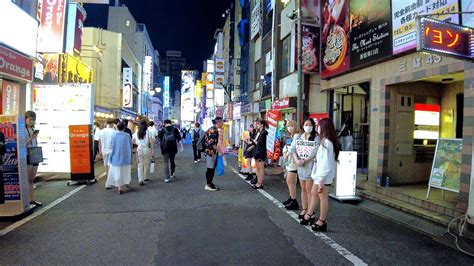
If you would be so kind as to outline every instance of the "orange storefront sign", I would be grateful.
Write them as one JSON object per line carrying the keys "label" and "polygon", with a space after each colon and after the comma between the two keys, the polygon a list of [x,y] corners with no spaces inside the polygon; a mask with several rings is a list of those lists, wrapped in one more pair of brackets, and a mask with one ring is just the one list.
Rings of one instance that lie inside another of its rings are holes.
{"label": "orange storefront sign", "polygon": [[87,174],[91,173],[92,164],[91,163],[91,142],[90,125],[74,125],[69,127],[70,147],[71,174]]}

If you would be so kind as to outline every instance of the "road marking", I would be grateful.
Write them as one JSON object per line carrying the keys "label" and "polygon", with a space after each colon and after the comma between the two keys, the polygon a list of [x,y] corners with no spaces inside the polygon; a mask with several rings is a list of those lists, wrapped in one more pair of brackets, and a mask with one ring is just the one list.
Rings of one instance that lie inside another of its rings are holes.
{"label": "road marking", "polygon": [[[4,236],[25,224],[45,213],[47,211],[53,208],[64,201],[72,196],[87,186],[88,185],[81,185],[60,198],[57,199],[51,203],[19,221],[16,222],[5,228],[1,230],[0,231],[0,237]],[[106,176],[106,175],[105,171],[104,173],[100,175],[97,179],[98,180]]]}
{"label": "road marking", "polygon": [[[309,227],[305,225],[305,228],[341,255],[346,259],[355,265],[369,265],[345,248],[340,245],[335,241],[323,233],[319,232],[315,232]],[[273,203],[279,208],[286,212],[289,216],[299,223],[298,215],[295,212],[286,210],[283,204],[278,200],[264,190],[258,189],[257,191]],[[235,168],[231,167],[232,171],[237,175],[243,180],[245,181],[246,177],[239,173]]]}

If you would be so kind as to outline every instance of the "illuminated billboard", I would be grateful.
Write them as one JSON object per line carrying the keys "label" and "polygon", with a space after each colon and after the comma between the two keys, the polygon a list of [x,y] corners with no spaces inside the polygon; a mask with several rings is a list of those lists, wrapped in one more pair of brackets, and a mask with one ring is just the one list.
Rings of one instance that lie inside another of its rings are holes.
{"label": "illuminated billboard", "polygon": [[165,76],[164,78],[163,85],[164,89],[163,94],[163,102],[164,100],[163,107],[165,108],[169,108],[170,106],[170,78],[169,76]]}
{"label": "illuminated billboard", "polygon": [[40,26],[38,36],[38,44],[37,48],[38,52],[47,53],[59,53],[63,52],[64,36],[65,20],[66,0],[58,0],[54,1],[48,0],[40,0],[40,4],[41,10],[39,10],[40,18]]}

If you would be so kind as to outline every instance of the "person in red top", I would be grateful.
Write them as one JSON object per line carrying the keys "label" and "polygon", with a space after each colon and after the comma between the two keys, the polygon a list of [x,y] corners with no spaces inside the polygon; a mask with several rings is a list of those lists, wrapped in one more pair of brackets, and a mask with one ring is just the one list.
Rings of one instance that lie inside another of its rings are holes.
{"label": "person in red top", "polygon": [[207,183],[204,190],[211,191],[216,191],[220,188],[213,184],[213,180],[215,173],[216,166],[217,160],[217,155],[221,153],[219,146],[219,129],[223,129],[223,121],[222,117],[216,117],[213,121],[214,126],[213,126],[206,131],[204,138],[204,151],[207,157],[206,162],[207,160],[207,164],[206,179]]}

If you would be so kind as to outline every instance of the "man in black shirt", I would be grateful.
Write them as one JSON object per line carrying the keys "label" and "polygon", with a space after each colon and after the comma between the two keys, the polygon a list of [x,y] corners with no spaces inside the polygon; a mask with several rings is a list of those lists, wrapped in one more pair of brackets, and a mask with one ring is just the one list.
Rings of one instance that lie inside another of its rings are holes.
{"label": "man in black shirt", "polygon": [[130,138],[132,138],[132,134],[133,135],[131,130],[128,126],[129,121],[127,119],[123,119],[122,121],[125,125],[125,129],[124,132],[129,134],[130,136]]}
{"label": "man in black shirt", "polygon": [[[182,140],[179,130],[173,126],[170,120],[164,120],[164,128],[158,133],[158,137],[160,141],[163,158],[164,165],[165,183],[169,183],[174,176],[176,166],[175,161],[175,157],[178,151],[178,142],[180,145],[180,149],[181,153],[184,150],[183,145],[181,140]],[[169,164],[171,164],[171,175],[170,172],[170,168]]]}

